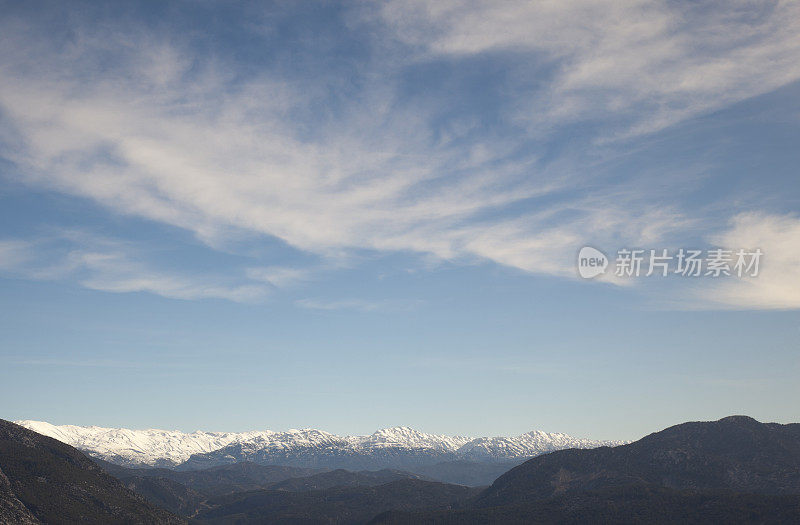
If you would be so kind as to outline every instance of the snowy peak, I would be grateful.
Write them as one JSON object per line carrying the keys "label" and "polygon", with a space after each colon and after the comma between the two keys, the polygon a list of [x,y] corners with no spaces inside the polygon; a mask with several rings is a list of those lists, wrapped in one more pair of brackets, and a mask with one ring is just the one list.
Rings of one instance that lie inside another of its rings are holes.
{"label": "snowy peak", "polygon": [[353,438],[357,444],[367,449],[398,448],[454,452],[471,438],[453,437],[423,433],[409,427],[402,426],[383,429],[378,430],[369,436],[358,436]]}
{"label": "snowy peak", "polygon": [[550,451],[568,448],[588,448],[619,445],[623,442],[605,442],[574,438],[565,434],[534,431],[515,437],[486,437],[474,438],[428,434],[404,426],[381,429],[367,436],[340,436],[316,429],[291,429],[286,431],[214,432],[199,431],[188,433],[156,429],[136,430],[90,426],[55,425],[45,422],[25,420],[16,423],[41,434],[51,437],[106,460],[121,464],[171,467],[189,462],[193,465],[214,465],[246,460],[269,464],[321,465],[325,462],[359,459],[361,465],[395,466],[412,457],[415,462],[429,461],[433,462],[463,459],[478,461],[493,461],[531,457]]}
{"label": "snowy peak", "polygon": [[281,451],[348,446],[348,440],[327,432],[315,429],[291,429],[284,432],[275,432],[261,433],[251,438],[244,436],[231,443],[239,445],[244,449],[254,451],[260,450],[271,451]]}
{"label": "snowy peak", "polygon": [[503,437],[487,437],[471,440],[457,451],[462,458],[479,461],[484,460],[496,460],[513,458],[530,457],[557,450],[571,448],[593,448],[603,446],[616,446],[624,443],[619,441],[599,441],[575,438],[562,433],[551,433],[540,431],[532,431],[513,438]]}
{"label": "snowy peak", "polygon": [[264,439],[271,431],[238,433],[197,431],[192,433],[156,429],[136,430],[91,426],[85,427],[70,425],[57,426],[46,422],[26,420],[15,423],[36,432],[53,438],[112,462],[124,464],[158,466],[171,466],[184,462],[194,454],[208,453],[240,440]]}

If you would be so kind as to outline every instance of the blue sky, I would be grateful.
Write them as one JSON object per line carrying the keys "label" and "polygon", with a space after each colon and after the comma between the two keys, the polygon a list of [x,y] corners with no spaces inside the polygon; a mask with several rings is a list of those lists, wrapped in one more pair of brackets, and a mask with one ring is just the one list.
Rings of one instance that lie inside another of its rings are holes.
{"label": "blue sky", "polygon": [[[800,354],[800,147],[800,6],[790,2],[577,2],[390,2],[241,4],[205,2],[98,6],[94,3],[3,3],[0,31],[0,403],[3,418],[111,426],[222,430],[315,427],[345,434],[404,424],[436,434],[511,435],[537,428],[588,437],[633,439],[673,423],[742,413],[769,421],[798,421]],[[584,244],[602,249],[759,248],[765,254],[757,278],[577,278],[575,257]]]}

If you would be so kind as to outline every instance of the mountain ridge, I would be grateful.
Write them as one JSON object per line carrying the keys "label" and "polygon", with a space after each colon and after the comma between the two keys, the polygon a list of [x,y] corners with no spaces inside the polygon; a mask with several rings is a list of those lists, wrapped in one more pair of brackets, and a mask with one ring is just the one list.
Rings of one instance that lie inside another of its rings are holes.
{"label": "mountain ridge", "polygon": [[651,434],[635,442],[614,448],[602,447],[590,450],[562,450],[532,458],[503,474],[465,508],[456,511],[416,512],[393,511],[375,519],[374,523],[389,524],[567,523],[800,523],[800,424],[761,423],[747,416],[730,416],[719,420],[682,423]]}
{"label": "mountain ridge", "polygon": [[292,429],[285,431],[212,432],[198,431],[190,433],[157,429],[136,430],[93,426],[55,425],[43,421],[23,420],[15,423],[39,433],[59,440],[106,461],[126,466],[181,468],[189,470],[245,461],[267,464],[281,464],[308,467],[343,468],[394,468],[452,460],[499,461],[529,457],[566,448],[589,448],[621,445],[623,441],[605,441],[577,438],[561,433],[550,433],[536,430],[514,437],[472,437],[428,434],[403,426],[380,429],[369,435],[340,436],[318,429]]}
{"label": "mountain ridge", "polygon": [[731,416],[715,421],[682,423],[648,435],[633,443],[614,448],[599,448],[592,450],[564,450],[531,459],[500,476],[480,499],[480,506],[489,507],[515,500],[539,499],[574,490],[601,489],[636,483],[643,483],[675,490],[691,490],[695,489],[748,491],[766,494],[800,494],[800,424],[761,423],[747,416]]}
{"label": "mountain ridge", "polygon": [[[131,469],[94,460],[120,481],[101,476],[88,458],[72,447],[6,422],[10,434],[0,441],[0,522],[36,523],[41,515],[47,523],[64,506],[75,517],[107,515],[94,521],[111,524],[117,517],[132,523],[145,516],[144,522],[180,521],[177,517],[142,505],[120,483],[151,502],[198,523],[346,523],[423,524],[644,522],[695,523],[788,523],[800,520],[800,424],[761,423],[749,417],[735,416],[708,422],[692,422],[675,425],[623,446],[562,450],[537,456],[507,471],[487,487],[470,487],[433,481],[418,474],[396,470],[361,472],[334,470],[323,472],[301,471],[294,467],[247,464],[224,465],[201,472],[159,468]],[[379,434],[380,452],[394,452],[393,432]],[[102,497],[84,498],[82,480],[94,480],[88,485]],[[336,440],[337,436],[313,432],[312,437]],[[109,502],[124,501],[124,506]]]}

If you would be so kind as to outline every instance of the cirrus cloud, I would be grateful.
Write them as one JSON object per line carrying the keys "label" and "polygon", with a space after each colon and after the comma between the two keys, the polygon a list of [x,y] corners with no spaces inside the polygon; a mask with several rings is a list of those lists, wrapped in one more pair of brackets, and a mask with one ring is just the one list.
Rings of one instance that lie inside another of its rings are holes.
{"label": "cirrus cloud", "polygon": [[[408,2],[351,7],[343,24],[367,24],[359,42],[372,50],[354,66],[330,67],[325,49],[309,55],[315,74],[303,76],[280,63],[247,64],[202,52],[194,42],[135,23],[94,24],[90,19],[71,18],[69,35],[51,37],[36,20],[10,16],[1,23],[0,110],[3,114],[1,151],[23,183],[91,199],[110,210],[190,230],[213,248],[230,229],[276,239],[331,263],[364,251],[383,253],[403,252],[445,260],[487,260],[533,273],[573,277],[572,258],[579,245],[656,243],[702,221],[652,187],[598,168],[599,143],[638,137],[800,79],[799,6],[781,1],[765,7],[742,1],[725,7],[642,1],[614,3],[589,1],[486,4],[467,2]],[[86,286],[111,291],[149,291],[183,299],[208,296],[247,300],[263,294],[266,288],[304,281],[306,270],[274,270],[269,263],[252,265],[242,284],[198,287],[196,282],[138,269],[118,259],[84,253],[77,264],[97,273],[80,281]],[[441,112],[460,94],[444,88],[422,101],[404,91],[405,80],[421,65],[441,60],[455,62],[490,52],[508,57],[509,65],[494,128],[479,113],[450,118]],[[546,147],[556,130],[571,124],[591,129],[587,142],[553,160]],[[744,304],[763,305],[746,294],[737,296]]]}

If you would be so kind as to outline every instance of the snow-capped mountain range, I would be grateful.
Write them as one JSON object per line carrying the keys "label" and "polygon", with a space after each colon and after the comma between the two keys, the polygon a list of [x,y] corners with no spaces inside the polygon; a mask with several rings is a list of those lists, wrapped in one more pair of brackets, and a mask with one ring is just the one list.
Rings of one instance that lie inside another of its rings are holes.
{"label": "snow-capped mountain range", "polygon": [[620,445],[624,442],[579,439],[564,434],[534,431],[515,437],[489,437],[475,438],[426,434],[407,427],[386,428],[365,436],[338,436],[315,428],[277,432],[268,430],[236,433],[199,431],[190,433],[154,429],[136,430],[91,426],[55,425],[45,422],[26,420],[15,423],[73,446],[101,459],[126,466],[157,466],[188,469],[202,468],[241,461],[251,461],[256,463],[337,468],[368,468],[403,467],[454,460],[499,461],[522,459],[565,448],[589,448]]}

